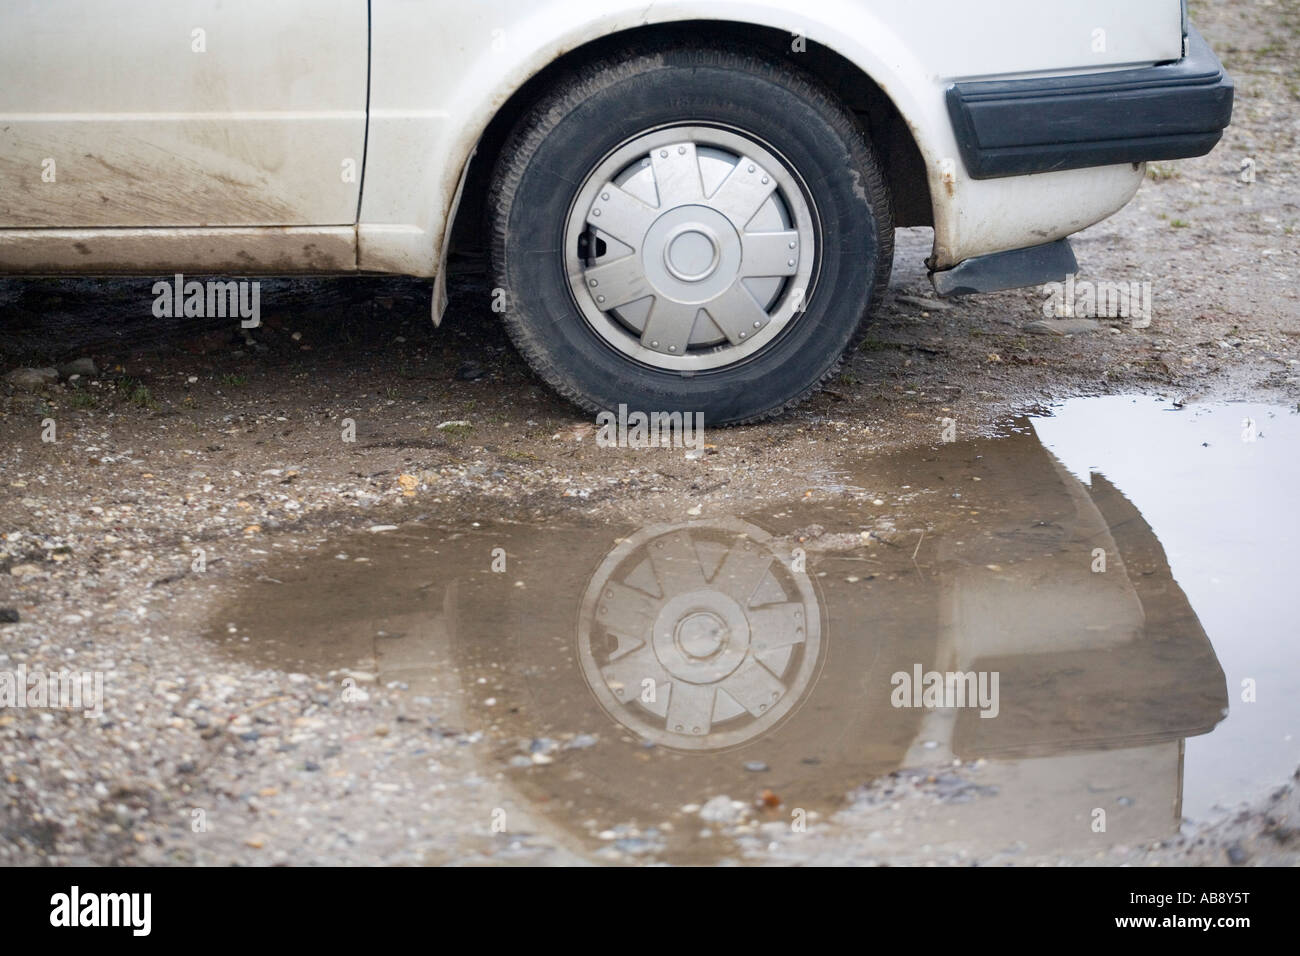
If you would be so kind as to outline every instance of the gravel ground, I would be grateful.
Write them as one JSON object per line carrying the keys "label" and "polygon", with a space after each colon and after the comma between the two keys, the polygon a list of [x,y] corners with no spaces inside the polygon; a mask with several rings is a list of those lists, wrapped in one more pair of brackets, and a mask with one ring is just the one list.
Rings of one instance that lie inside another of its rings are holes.
{"label": "gravel ground", "polygon": [[[43,386],[0,384],[0,606],[0,666],[104,671],[109,700],[101,718],[16,708],[0,714],[0,862],[12,864],[557,863],[638,859],[655,840],[631,825],[600,853],[541,819],[513,793],[484,736],[450,693],[413,694],[381,685],[363,668],[320,675],[267,668],[223,651],[210,635],[240,585],[344,535],[425,519],[453,526],[477,513],[515,522],[591,525],[734,513],[763,498],[834,502],[844,462],[933,441],[938,418],[953,417],[964,436],[984,434],[1016,412],[1075,394],[1146,393],[1196,400],[1245,398],[1290,407],[1300,402],[1300,339],[1296,79],[1300,16],[1296,2],[1194,4],[1193,16],[1238,82],[1234,125],[1210,157],[1153,166],[1140,194],[1125,210],[1074,239],[1083,279],[1152,282],[1152,324],[1042,322],[1043,294],[1032,289],[935,304],[923,270],[929,231],[900,232],[893,285],[872,333],[833,386],[797,412],[763,425],[708,433],[709,451],[597,449],[590,421],[536,384],[493,322],[489,293],[472,254],[462,255],[447,322],[430,327],[427,285],[403,280],[296,280],[265,284],[262,327],[250,333],[158,326],[149,314],[151,280],[0,283],[0,344],[7,370],[93,358],[96,369]],[[737,841],[730,862],[1087,862],[1152,864],[1297,862],[1297,787],[1281,780],[1275,798],[1216,825],[1189,828],[1162,844],[1045,856],[870,848],[853,834],[891,828],[890,816],[944,797],[932,781],[956,779],[978,786],[978,766],[864,782],[826,826],[796,845],[761,809],[714,807]],[[343,702],[337,681],[351,675],[358,692]],[[1240,179],[1244,159],[1254,160],[1255,182]],[[52,420],[57,442],[41,441]]]}

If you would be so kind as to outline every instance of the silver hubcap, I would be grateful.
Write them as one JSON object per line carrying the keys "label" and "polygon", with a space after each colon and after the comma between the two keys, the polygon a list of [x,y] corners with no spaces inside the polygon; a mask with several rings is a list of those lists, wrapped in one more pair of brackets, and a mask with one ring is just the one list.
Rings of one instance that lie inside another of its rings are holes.
{"label": "silver hubcap", "polygon": [[681,750],[706,751],[728,748],[759,738],[791,712],[813,687],[821,658],[820,612],[808,575],[791,571],[786,558],[774,551],[765,532],[747,523],[733,520],[711,524],[689,524],[644,529],[615,547],[595,573],[584,597],[578,633],[579,658],[586,679],[601,706],[613,719],[642,738]]}
{"label": "silver hubcap", "polygon": [[613,152],[594,169],[578,193],[565,233],[566,266],[573,293],[586,322],[614,348],[642,362],[660,368],[689,371],[717,368],[737,362],[762,348],[802,314],[814,273],[817,252],[815,218],[803,191],[785,163],[763,145],[736,132],[708,127],[679,126],[643,134]]}

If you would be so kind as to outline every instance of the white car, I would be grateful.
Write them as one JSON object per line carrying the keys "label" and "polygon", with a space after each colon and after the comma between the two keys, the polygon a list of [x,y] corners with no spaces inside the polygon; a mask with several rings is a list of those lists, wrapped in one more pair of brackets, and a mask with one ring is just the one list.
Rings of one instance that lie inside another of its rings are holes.
{"label": "white car", "polygon": [[1065,237],[1121,209],[1142,182],[1144,162],[1200,155],[1212,149],[1231,116],[1233,85],[1176,0],[819,0],[38,0],[7,0],[0,8],[0,271],[9,273],[198,274],[393,273],[434,278],[434,321],[442,317],[446,255],[455,226],[484,223],[496,282],[491,304],[538,375],[583,408],[699,412],[712,425],[767,418],[807,396],[834,373],[888,283],[895,227],[933,226],[930,268],[939,294],[988,291],[1061,279],[1075,268]]}

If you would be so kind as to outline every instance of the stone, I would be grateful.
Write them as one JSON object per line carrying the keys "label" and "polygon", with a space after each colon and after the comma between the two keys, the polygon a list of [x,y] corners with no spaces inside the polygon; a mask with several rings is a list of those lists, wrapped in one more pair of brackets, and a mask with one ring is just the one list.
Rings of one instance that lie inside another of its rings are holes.
{"label": "stone", "polygon": [[5,381],[16,388],[29,391],[37,391],[57,382],[59,375],[57,369],[46,367],[40,368],[22,368],[13,370],[5,376]]}
{"label": "stone", "polygon": [[62,378],[67,379],[77,375],[86,378],[94,378],[98,376],[99,371],[93,359],[85,356],[59,366],[58,373]]}

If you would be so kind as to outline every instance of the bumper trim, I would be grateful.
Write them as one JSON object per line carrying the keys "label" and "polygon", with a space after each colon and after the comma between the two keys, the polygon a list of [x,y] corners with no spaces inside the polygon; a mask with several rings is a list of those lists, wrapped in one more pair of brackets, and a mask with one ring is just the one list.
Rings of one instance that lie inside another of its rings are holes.
{"label": "bumper trim", "polygon": [[945,98],[965,167],[973,179],[984,179],[1079,168],[1203,156],[1216,145],[1231,118],[1234,84],[1200,33],[1189,26],[1187,56],[1174,63],[1114,72],[1018,80],[958,82],[949,88]]}

